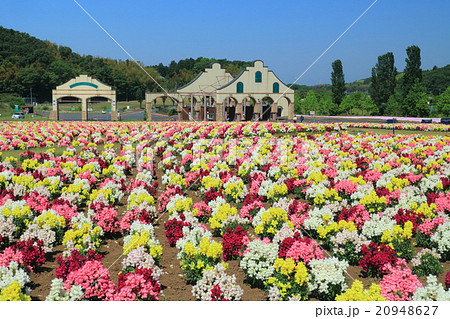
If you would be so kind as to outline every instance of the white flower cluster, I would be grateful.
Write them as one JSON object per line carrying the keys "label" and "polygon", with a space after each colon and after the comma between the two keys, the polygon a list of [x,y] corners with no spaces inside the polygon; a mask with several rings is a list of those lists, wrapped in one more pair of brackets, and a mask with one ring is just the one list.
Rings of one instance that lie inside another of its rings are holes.
{"label": "white flower cluster", "polygon": [[148,170],[145,170],[138,173],[137,172],[136,179],[138,181],[142,181],[148,185],[150,185],[153,180],[153,172],[152,172]]}
{"label": "white flower cluster", "polygon": [[445,254],[450,252],[450,222],[447,222],[443,224],[438,226],[436,231],[434,235],[431,237],[431,241],[434,243],[437,248],[437,251],[442,254]]}
{"label": "white flower cluster", "polygon": [[244,271],[249,278],[255,281],[266,281],[273,273],[275,269],[274,264],[275,261],[278,256],[278,245],[273,243],[264,243],[259,240],[254,240],[249,243],[247,248],[248,250],[240,262],[240,266]]}
{"label": "white flower cluster", "polygon": [[192,291],[193,296],[202,301],[212,301],[212,290],[214,286],[218,285],[220,289],[223,293],[223,298],[230,301],[236,301],[241,300],[243,293],[243,289],[236,283],[236,279],[235,275],[226,275],[224,266],[222,263],[218,263],[213,270],[208,270],[203,273],[203,277],[193,286]]}
{"label": "white flower cluster", "polygon": [[427,278],[427,286],[423,287],[418,287],[412,298],[413,301],[450,301],[450,291],[446,291],[442,285],[442,284],[438,283],[436,276],[430,275]]}
{"label": "white flower cluster", "polygon": [[153,258],[150,254],[146,252],[144,246],[138,246],[138,247],[130,251],[124,258],[122,262],[123,268],[125,270],[128,268],[132,268],[134,269],[139,268],[152,269],[154,279],[159,282],[160,278],[162,274],[162,269],[157,266]]}
{"label": "white flower cluster", "polygon": [[338,232],[330,238],[333,253],[339,253],[343,254],[345,252],[344,245],[351,242],[355,247],[355,252],[359,252],[363,244],[369,246],[370,242],[363,234],[360,234],[356,231],[350,231],[346,229]]}
{"label": "white flower cluster", "polygon": [[[0,215],[0,235],[4,238],[8,238],[10,242],[11,241],[14,240],[14,231],[15,233],[17,227],[14,223],[14,221],[13,216],[5,217],[1,214]],[[0,207],[0,211],[1,213],[1,209]]]}
{"label": "white flower cluster", "polygon": [[258,195],[263,197],[267,196],[268,192],[273,189],[273,186],[277,183],[275,183],[270,180],[263,180],[259,188]]}
{"label": "white flower cluster", "polygon": [[38,240],[43,240],[44,244],[42,248],[47,253],[52,251],[54,244],[56,240],[55,232],[47,225],[43,225],[42,229],[37,223],[32,223],[27,229],[20,237],[20,241],[26,241],[32,238]]}
{"label": "white flower cluster", "polygon": [[311,272],[308,276],[310,277],[308,284],[310,291],[317,291],[320,293],[328,293],[331,285],[336,286],[340,286],[341,291],[345,291],[347,288],[346,278],[345,278],[344,274],[349,265],[347,261],[342,261],[335,257],[332,257],[324,259],[313,259],[308,263],[311,268]]}
{"label": "white flower cluster", "polygon": [[50,291],[46,298],[46,301],[76,301],[81,300],[84,296],[83,288],[79,285],[73,285],[69,291],[65,290],[63,284],[63,280],[55,277],[52,281]]}
{"label": "white flower cluster", "polygon": [[385,230],[392,231],[394,226],[396,225],[396,221],[386,216],[381,217],[377,214],[372,214],[370,215],[371,219],[370,220],[365,222],[362,228],[362,234],[369,239],[372,239],[378,236],[382,236],[382,235]]}
{"label": "white flower cluster", "polygon": [[25,293],[29,293],[31,290],[30,288],[25,286],[31,281],[29,277],[25,270],[20,267],[16,261],[11,261],[7,267],[0,266],[0,291],[14,282],[17,281],[24,290],[25,287]]}
{"label": "white flower cluster", "polygon": [[325,206],[321,208],[315,207],[309,211],[309,218],[305,220],[304,224],[304,228],[308,230],[313,230],[315,231],[319,226],[324,224],[324,220],[323,217],[327,215],[331,217],[330,221],[328,222],[330,223],[334,222],[335,217],[332,211],[328,206]]}
{"label": "white flower cluster", "polygon": [[209,231],[204,229],[204,228],[197,226],[193,226],[195,227],[183,227],[183,238],[180,238],[176,243],[176,247],[179,251],[176,258],[180,259],[182,258],[184,251],[185,244],[190,241],[194,246],[195,248],[199,248],[199,245],[202,239],[206,237],[207,238],[212,238],[212,233]]}
{"label": "white flower cluster", "polygon": [[211,209],[211,216],[213,216],[217,213],[219,209],[222,205],[227,204],[227,201],[222,197],[218,197],[214,200],[209,202],[208,205]]}

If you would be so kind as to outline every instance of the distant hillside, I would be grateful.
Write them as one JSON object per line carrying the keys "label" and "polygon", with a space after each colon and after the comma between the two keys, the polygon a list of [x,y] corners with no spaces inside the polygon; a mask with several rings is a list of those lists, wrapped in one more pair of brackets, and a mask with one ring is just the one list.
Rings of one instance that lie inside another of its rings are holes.
{"label": "distant hillside", "polygon": [[[423,71],[423,84],[429,93],[434,95],[438,95],[445,91],[450,85],[450,65],[449,65],[439,68],[435,66],[432,70]],[[370,86],[371,78],[368,78],[346,83],[348,93],[352,93],[356,91],[369,92]],[[310,86],[295,84],[291,87],[299,93],[306,92],[310,90],[314,91],[314,92],[331,91],[332,87],[331,84],[321,84]],[[403,73],[399,73],[397,76],[397,87],[400,87],[400,82],[403,76]]]}

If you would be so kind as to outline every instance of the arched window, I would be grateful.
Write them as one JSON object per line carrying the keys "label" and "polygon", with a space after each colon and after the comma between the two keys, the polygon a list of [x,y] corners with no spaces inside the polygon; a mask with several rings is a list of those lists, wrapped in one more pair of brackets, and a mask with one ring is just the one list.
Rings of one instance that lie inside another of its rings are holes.
{"label": "arched window", "polygon": [[258,70],[255,74],[255,82],[257,83],[261,83],[262,81],[262,73],[259,71]]}
{"label": "arched window", "polygon": [[237,85],[237,93],[243,93],[244,91],[244,84],[242,82],[238,82]]}
{"label": "arched window", "polygon": [[279,93],[279,83],[275,82],[273,84],[273,93]]}

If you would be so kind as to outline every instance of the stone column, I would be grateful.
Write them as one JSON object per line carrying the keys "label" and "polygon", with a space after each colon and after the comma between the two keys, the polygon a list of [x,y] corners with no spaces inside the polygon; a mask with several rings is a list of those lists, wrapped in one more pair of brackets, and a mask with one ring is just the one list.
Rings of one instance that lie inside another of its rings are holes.
{"label": "stone column", "polygon": [[277,117],[278,105],[277,103],[273,103],[271,106],[271,119],[274,121],[276,121]]}
{"label": "stone column", "polygon": [[81,99],[82,107],[82,121],[87,121],[88,119],[87,101],[87,98],[83,98]]}
{"label": "stone column", "polygon": [[216,107],[216,121],[224,121],[224,108],[223,103],[215,103]]}
{"label": "stone column", "polygon": [[243,108],[242,103],[237,103],[236,106],[236,121],[242,121],[243,112]]}
{"label": "stone column", "polygon": [[197,100],[196,99],[195,108],[194,106],[195,114],[195,118],[198,122],[198,120],[202,120],[201,117],[201,101]]}
{"label": "stone column", "polygon": [[256,102],[254,106],[254,119],[255,121],[259,121],[260,117],[261,119],[262,113],[262,106],[261,102]]}
{"label": "stone column", "polygon": [[152,103],[146,101],[145,106],[147,114],[147,121],[152,121]]}
{"label": "stone column", "polygon": [[294,103],[289,103],[288,108],[288,120],[292,121],[294,117]]}
{"label": "stone column", "polygon": [[59,116],[58,101],[56,97],[54,97],[53,100],[52,107],[52,111],[50,112],[49,119],[52,120],[59,120]]}
{"label": "stone column", "polygon": [[182,115],[183,109],[182,111],[183,106],[183,102],[181,101],[182,102],[178,102],[177,107],[178,117],[178,121],[181,121],[182,119]]}

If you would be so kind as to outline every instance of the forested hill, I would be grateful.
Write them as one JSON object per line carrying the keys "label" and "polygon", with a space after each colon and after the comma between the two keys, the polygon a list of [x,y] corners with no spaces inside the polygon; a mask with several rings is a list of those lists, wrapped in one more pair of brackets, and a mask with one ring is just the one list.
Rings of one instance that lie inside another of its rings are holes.
{"label": "forested hill", "polygon": [[[24,97],[30,95],[30,88],[38,101],[50,101],[52,89],[80,74],[88,74],[109,85],[116,89],[118,100],[133,99],[144,99],[145,90],[155,91],[161,89],[133,62],[110,59],[88,55],[83,55],[73,52],[71,48],[40,40],[25,33],[0,27],[0,93],[12,93]],[[251,65],[251,62],[220,60],[205,58],[189,58],[178,62],[172,61],[168,67],[160,64],[153,67],[149,66],[144,67],[165,89],[172,90],[189,82],[201,71],[213,62],[220,62],[232,75],[236,75],[245,67]]]}

